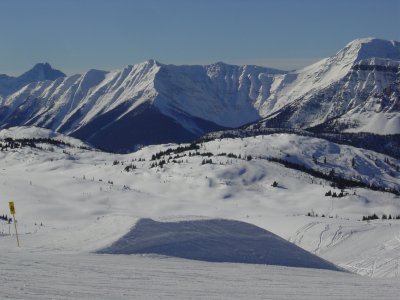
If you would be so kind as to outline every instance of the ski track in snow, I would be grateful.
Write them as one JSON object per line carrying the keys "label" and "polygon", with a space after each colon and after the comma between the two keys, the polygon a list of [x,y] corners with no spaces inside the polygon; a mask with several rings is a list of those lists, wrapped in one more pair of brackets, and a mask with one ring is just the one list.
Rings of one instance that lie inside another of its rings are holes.
{"label": "ski track in snow", "polygon": [[322,231],[321,232],[319,238],[319,242],[316,249],[312,252],[316,253],[319,253],[321,245],[323,238],[324,233],[328,231],[329,229],[329,225],[326,225],[324,230]]}
{"label": "ski track in snow", "polygon": [[[311,222],[299,229],[289,240],[300,246],[329,260],[334,261],[340,266],[352,272],[371,277],[394,277],[398,276],[398,263],[400,260],[400,241],[398,237],[397,232],[400,228],[396,222],[390,223],[383,223],[377,222],[370,224],[359,224],[352,222],[341,223],[338,221],[330,221],[329,224]],[[310,228],[314,229],[311,233]]]}
{"label": "ski track in snow", "polygon": [[340,225],[333,236],[331,241],[328,245],[327,248],[333,247],[334,246],[336,241],[337,241],[338,238],[339,240],[339,232],[341,232],[342,228],[342,226]]}
{"label": "ski track in snow", "polygon": [[301,245],[303,238],[307,231],[316,225],[320,223],[318,222],[312,222],[305,225],[301,228],[296,231],[295,236],[294,238],[289,238],[289,242],[290,241],[296,244]]}

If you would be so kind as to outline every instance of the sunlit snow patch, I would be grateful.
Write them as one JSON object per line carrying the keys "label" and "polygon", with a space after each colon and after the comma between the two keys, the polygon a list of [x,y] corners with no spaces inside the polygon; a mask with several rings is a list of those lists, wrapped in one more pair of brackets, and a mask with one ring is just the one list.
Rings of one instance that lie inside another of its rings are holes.
{"label": "sunlit snow patch", "polygon": [[156,254],[212,262],[226,262],[262,264],[321,269],[340,270],[338,267],[267,231],[254,225],[238,221],[217,219],[201,220],[190,220],[174,222],[160,222],[149,219],[141,219],[131,231],[110,246],[98,251],[98,253],[115,254]]}

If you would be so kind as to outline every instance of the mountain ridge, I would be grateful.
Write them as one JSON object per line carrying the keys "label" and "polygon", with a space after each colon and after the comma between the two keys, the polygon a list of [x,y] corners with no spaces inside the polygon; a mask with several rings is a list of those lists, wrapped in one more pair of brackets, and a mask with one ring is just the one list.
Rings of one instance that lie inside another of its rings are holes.
{"label": "mountain ridge", "polygon": [[[334,55],[302,69],[290,72],[250,65],[238,66],[218,62],[210,65],[178,66],[161,63],[153,59],[112,71],[90,70],[81,75],[74,75],[46,81],[31,83],[3,99],[0,111],[0,127],[5,127],[25,125],[43,127],[88,140],[96,140],[95,147],[102,143],[102,132],[109,137],[116,136],[116,140],[124,141],[124,132],[136,131],[122,144],[110,146],[109,151],[130,151],[148,143],[158,143],[162,140],[145,138],[145,131],[149,130],[158,137],[169,136],[161,142],[186,142],[210,131],[237,127],[261,121],[261,126],[305,129],[316,128],[323,132],[342,131],[356,132],[361,131],[384,134],[400,134],[400,42],[370,38],[353,40]],[[176,138],[172,132],[177,131]]]}
{"label": "mountain ridge", "polygon": [[53,81],[60,77],[65,77],[66,75],[62,72],[56,69],[53,69],[49,63],[45,62],[46,63],[38,63],[34,65],[31,69],[16,77],[5,75],[7,74],[0,74],[0,99],[13,93],[22,88],[26,85],[31,83],[40,81],[49,80]]}

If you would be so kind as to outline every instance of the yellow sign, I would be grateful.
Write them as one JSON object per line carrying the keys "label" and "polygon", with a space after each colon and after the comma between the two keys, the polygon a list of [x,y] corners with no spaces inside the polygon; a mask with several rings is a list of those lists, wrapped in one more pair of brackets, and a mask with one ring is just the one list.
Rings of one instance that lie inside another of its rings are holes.
{"label": "yellow sign", "polygon": [[9,202],[10,213],[13,215],[15,214],[15,209],[14,202]]}

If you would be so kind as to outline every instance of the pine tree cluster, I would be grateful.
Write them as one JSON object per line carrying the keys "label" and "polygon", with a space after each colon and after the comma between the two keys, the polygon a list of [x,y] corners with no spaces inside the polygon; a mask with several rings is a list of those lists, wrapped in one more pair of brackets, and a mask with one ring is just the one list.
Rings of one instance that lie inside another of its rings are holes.
{"label": "pine tree cluster", "polygon": [[400,214],[392,217],[392,215],[391,214],[387,215],[386,214],[382,214],[381,218],[379,218],[377,214],[373,213],[375,214],[364,216],[362,217],[362,221],[376,220],[380,219],[384,220],[400,220]]}
{"label": "pine tree cluster", "polygon": [[10,217],[9,219],[6,213],[4,216],[4,214],[0,216],[0,220],[7,221],[5,222],[11,223],[12,219]]}

